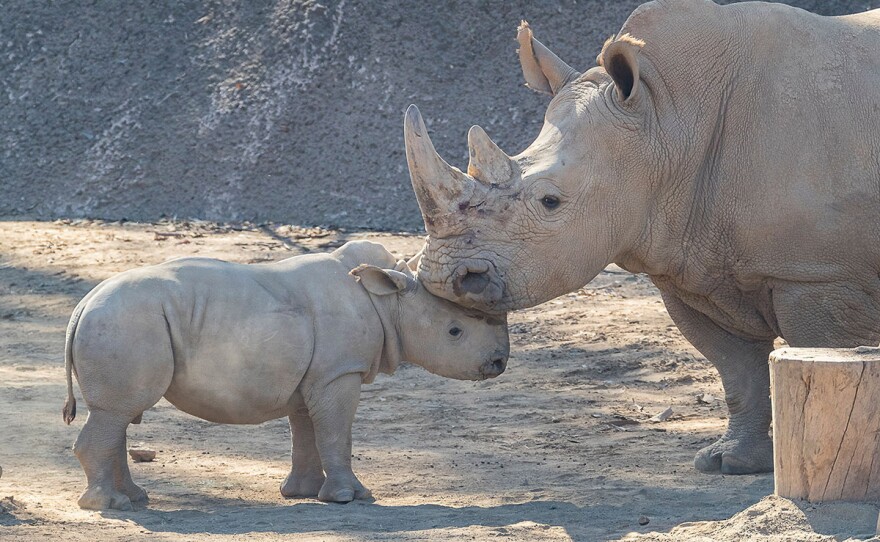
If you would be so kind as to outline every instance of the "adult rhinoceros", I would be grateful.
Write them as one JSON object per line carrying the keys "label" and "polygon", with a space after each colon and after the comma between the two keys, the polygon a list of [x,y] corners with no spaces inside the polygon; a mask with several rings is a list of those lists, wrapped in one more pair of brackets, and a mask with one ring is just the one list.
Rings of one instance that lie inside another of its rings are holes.
{"label": "adult rhinoceros", "polygon": [[823,17],[783,5],[752,2],[721,7],[707,0],[671,0],[646,3],[630,16],[617,36],[606,43],[594,68],[579,74],[534,38],[526,22],[519,29],[520,60],[527,83],[533,89],[553,95],[539,137],[519,155],[508,157],[475,125],[468,134],[470,158],[466,174],[448,165],[436,154],[416,107],[408,109],[404,131],[411,177],[429,235],[418,273],[430,291],[464,305],[495,312],[532,306],[583,286],[612,261],[632,272],[647,273],[660,290],[669,313],[687,339],[718,368],[725,390],[731,420],[724,436],[696,454],[695,467],[703,472],[750,473],[772,470],[767,358],[778,335],[794,346],[852,346],[878,343],[880,334],[880,10],[842,17]]}

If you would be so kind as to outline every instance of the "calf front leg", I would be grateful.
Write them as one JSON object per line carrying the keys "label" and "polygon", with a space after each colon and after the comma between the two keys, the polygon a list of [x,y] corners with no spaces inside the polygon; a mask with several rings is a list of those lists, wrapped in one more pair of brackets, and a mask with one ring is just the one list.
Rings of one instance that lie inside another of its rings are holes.
{"label": "calf front leg", "polygon": [[314,428],[306,405],[301,392],[296,392],[293,398],[289,416],[292,444],[292,465],[291,470],[281,487],[281,492],[284,497],[316,497],[325,481],[320,456],[316,446]]}
{"label": "calf front leg", "polygon": [[355,499],[369,499],[372,493],[362,485],[351,470],[351,430],[354,417],[358,404],[362,378],[360,373],[351,373],[340,376],[325,386],[315,386],[305,393],[305,401],[314,427],[315,441],[326,478],[318,494],[318,500],[330,502],[349,502]]}
{"label": "calf front leg", "polygon": [[769,394],[769,374],[768,357],[773,347],[773,339],[751,340],[732,334],[719,326],[706,316],[690,307],[671,295],[663,294],[663,298],[669,313],[682,333],[717,369],[721,377],[729,413],[728,429],[719,440],[699,451],[695,456],[694,465],[697,470],[708,473],[739,474],[769,472],[773,470],[773,450],[769,429],[771,421],[771,404]]}

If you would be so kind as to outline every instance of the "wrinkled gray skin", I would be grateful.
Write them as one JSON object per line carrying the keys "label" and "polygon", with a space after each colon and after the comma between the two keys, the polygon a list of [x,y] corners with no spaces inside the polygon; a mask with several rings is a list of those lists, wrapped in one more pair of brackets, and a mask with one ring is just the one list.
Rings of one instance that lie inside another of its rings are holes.
{"label": "wrinkled gray skin", "polygon": [[822,17],[784,5],[754,2],[720,6],[706,0],[671,0],[647,3],[636,10],[599,56],[597,66],[580,75],[533,38],[526,22],[518,34],[522,68],[529,87],[553,95],[540,136],[522,153],[508,158],[478,126],[469,132],[470,160],[466,174],[450,167],[436,155],[417,110],[411,106],[405,122],[407,153],[413,183],[430,236],[418,271],[421,280],[431,292],[470,307],[502,311],[532,306],[584,285],[611,262],[653,278],[678,329],[719,369],[731,418],[725,435],[696,454],[695,467],[702,472],[751,473],[772,470],[767,358],[778,335],[794,346],[848,347],[878,344],[880,332],[880,10],[841,17]]}
{"label": "wrinkled gray skin", "polygon": [[81,301],[71,317],[66,344],[68,399],[63,411],[67,424],[76,416],[70,371],[74,369],[90,415],[73,448],[87,476],[88,486],[78,504],[87,509],[132,509],[132,503],[146,502],[146,492],[132,482],[126,459],[126,428],[163,397],[184,412],[217,423],[255,424],[288,415],[292,434],[292,468],[280,491],[287,497],[316,497],[325,501],[345,502],[371,496],[351,471],[351,428],[362,382],[371,382],[377,372],[392,373],[403,359],[441,376],[474,380],[496,377],[505,369],[509,348],[505,319],[482,315],[431,295],[418,282],[403,261],[396,265],[393,258],[379,243],[351,242],[329,254],[304,255],[267,265],[243,265],[202,258],[187,258],[125,272],[100,284]]}

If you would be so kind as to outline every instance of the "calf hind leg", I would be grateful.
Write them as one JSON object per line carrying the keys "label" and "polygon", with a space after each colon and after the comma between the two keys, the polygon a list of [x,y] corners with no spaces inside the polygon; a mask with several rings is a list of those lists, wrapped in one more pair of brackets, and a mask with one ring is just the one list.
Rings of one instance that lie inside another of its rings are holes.
{"label": "calf hind leg", "polygon": [[127,447],[124,439],[123,444],[119,449],[117,457],[114,466],[114,486],[116,490],[128,496],[133,505],[146,505],[148,502],[148,496],[146,491],[142,488],[134,483],[128,465],[128,459],[126,451]]}
{"label": "calf hind leg", "polygon": [[139,493],[132,488],[138,488],[146,499],[146,493],[134,484],[128,471],[125,453],[126,429],[131,420],[130,416],[96,409],[92,409],[86,422],[75,443],[74,452],[85,471],[88,483],[87,488],[78,501],[80,508],[98,510],[107,509],[132,510],[132,500],[129,492],[137,498]]}
{"label": "calf hind leg", "polygon": [[87,306],[71,344],[73,360],[83,397],[90,410],[89,416],[77,440],[74,451],[87,476],[88,486],[78,503],[84,508],[95,509],[112,508],[125,510],[132,508],[132,502],[146,502],[146,492],[132,482],[126,451],[126,430],[130,422],[139,423],[143,412],[158,402],[168,389],[174,375],[174,358],[168,334],[168,324],[163,315],[151,310],[134,310],[130,304],[108,302],[95,307]]}

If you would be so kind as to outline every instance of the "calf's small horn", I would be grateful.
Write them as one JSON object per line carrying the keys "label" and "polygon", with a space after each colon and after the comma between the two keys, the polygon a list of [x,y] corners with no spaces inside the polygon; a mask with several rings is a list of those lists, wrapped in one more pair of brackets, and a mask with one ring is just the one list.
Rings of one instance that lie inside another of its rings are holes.
{"label": "calf's small horn", "polygon": [[467,171],[468,175],[485,184],[501,185],[507,183],[512,177],[511,159],[494,143],[480,126],[475,125],[470,128],[468,135],[469,161]]}
{"label": "calf's small horn", "polygon": [[407,159],[411,180],[427,231],[431,236],[442,237],[455,234],[457,230],[454,217],[450,215],[451,211],[465,195],[474,192],[475,182],[461,171],[445,162],[437,153],[428,135],[427,129],[416,105],[410,105],[405,114],[405,142]]}

